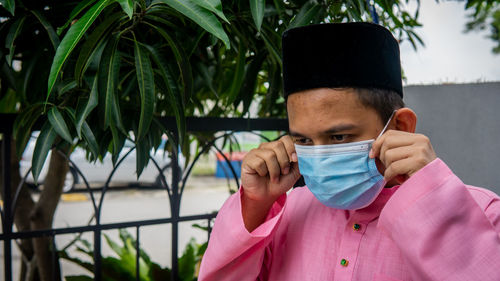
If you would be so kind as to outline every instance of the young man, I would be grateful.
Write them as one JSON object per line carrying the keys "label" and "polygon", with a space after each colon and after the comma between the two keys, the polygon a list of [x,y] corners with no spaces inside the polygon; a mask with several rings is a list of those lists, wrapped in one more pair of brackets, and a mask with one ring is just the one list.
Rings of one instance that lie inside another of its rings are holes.
{"label": "young man", "polygon": [[[387,29],[371,23],[344,23],[315,25],[288,30],[283,36],[284,91],[287,101],[290,134],[277,141],[263,144],[248,153],[242,163],[242,185],[239,192],[228,199],[218,214],[209,245],[201,266],[199,281],[246,280],[343,280],[500,280],[500,200],[495,194],[484,189],[465,185],[435,154],[428,138],[415,132],[417,117],[411,109],[404,107],[398,43]],[[306,187],[296,188],[286,195],[300,176],[304,176]]]}

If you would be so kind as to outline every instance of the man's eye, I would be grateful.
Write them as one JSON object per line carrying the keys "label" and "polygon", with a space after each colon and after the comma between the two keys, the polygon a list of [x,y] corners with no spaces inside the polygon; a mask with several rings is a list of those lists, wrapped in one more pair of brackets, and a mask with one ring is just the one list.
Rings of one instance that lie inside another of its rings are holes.
{"label": "man's eye", "polygon": [[345,135],[332,135],[331,138],[333,141],[340,142],[345,141],[347,136]]}
{"label": "man's eye", "polygon": [[310,143],[310,140],[306,138],[296,138],[294,139],[295,143],[305,145]]}

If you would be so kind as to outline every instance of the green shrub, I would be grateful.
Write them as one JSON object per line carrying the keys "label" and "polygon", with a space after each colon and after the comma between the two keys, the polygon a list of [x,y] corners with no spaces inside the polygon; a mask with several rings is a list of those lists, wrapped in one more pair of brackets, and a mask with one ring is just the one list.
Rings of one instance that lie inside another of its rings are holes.
{"label": "green shrub", "polygon": [[[136,241],[126,229],[119,229],[119,235],[121,243],[114,242],[108,235],[103,234],[108,245],[119,258],[110,256],[102,257],[102,280],[105,281],[132,281],[136,280],[136,258],[137,252],[135,247]],[[179,274],[180,280],[187,281],[196,281],[202,257],[207,247],[207,242],[199,245],[193,237],[186,246],[182,255],[179,259]],[[171,270],[166,267],[162,267],[158,264],[152,261],[148,255],[142,250],[140,250],[139,265],[140,281],[171,280]],[[90,262],[69,255],[66,248],[60,252],[60,257],[78,265],[90,272],[94,271],[94,265]],[[91,258],[95,255],[90,242],[78,236],[74,241],[78,252],[82,253]],[[86,275],[70,275],[65,277],[67,281],[86,281],[93,280],[93,277]]]}

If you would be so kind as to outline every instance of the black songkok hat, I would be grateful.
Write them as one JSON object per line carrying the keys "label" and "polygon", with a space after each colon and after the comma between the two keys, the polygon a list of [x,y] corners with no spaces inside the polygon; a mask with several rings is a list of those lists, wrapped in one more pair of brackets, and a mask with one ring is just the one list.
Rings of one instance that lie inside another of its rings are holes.
{"label": "black songkok hat", "polygon": [[283,62],[283,78],[285,99],[289,94],[309,89],[322,88],[348,87],[389,89],[397,92],[402,98],[403,94],[401,77],[400,54],[398,43],[389,30],[377,24],[362,22],[354,22],[350,23],[337,23],[319,24],[289,29],[283,33],[282,40]]}

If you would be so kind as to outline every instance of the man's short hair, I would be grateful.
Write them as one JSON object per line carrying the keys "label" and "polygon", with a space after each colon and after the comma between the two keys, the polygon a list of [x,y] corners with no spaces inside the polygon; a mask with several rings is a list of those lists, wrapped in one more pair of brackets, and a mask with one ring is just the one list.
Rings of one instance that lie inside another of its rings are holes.
{"label": "man's short hair", "polygon": [[[354,91],[361,102],[364,106],[369,107],[375,109],[381,119],[383,123],[387,122],[394,110],[396,110],[405,107],[403,100],[399,94],[393,90],[377,88],[361,88],[353,87]],[[334,89],[341,89],[339,88],[331,88]]]}

